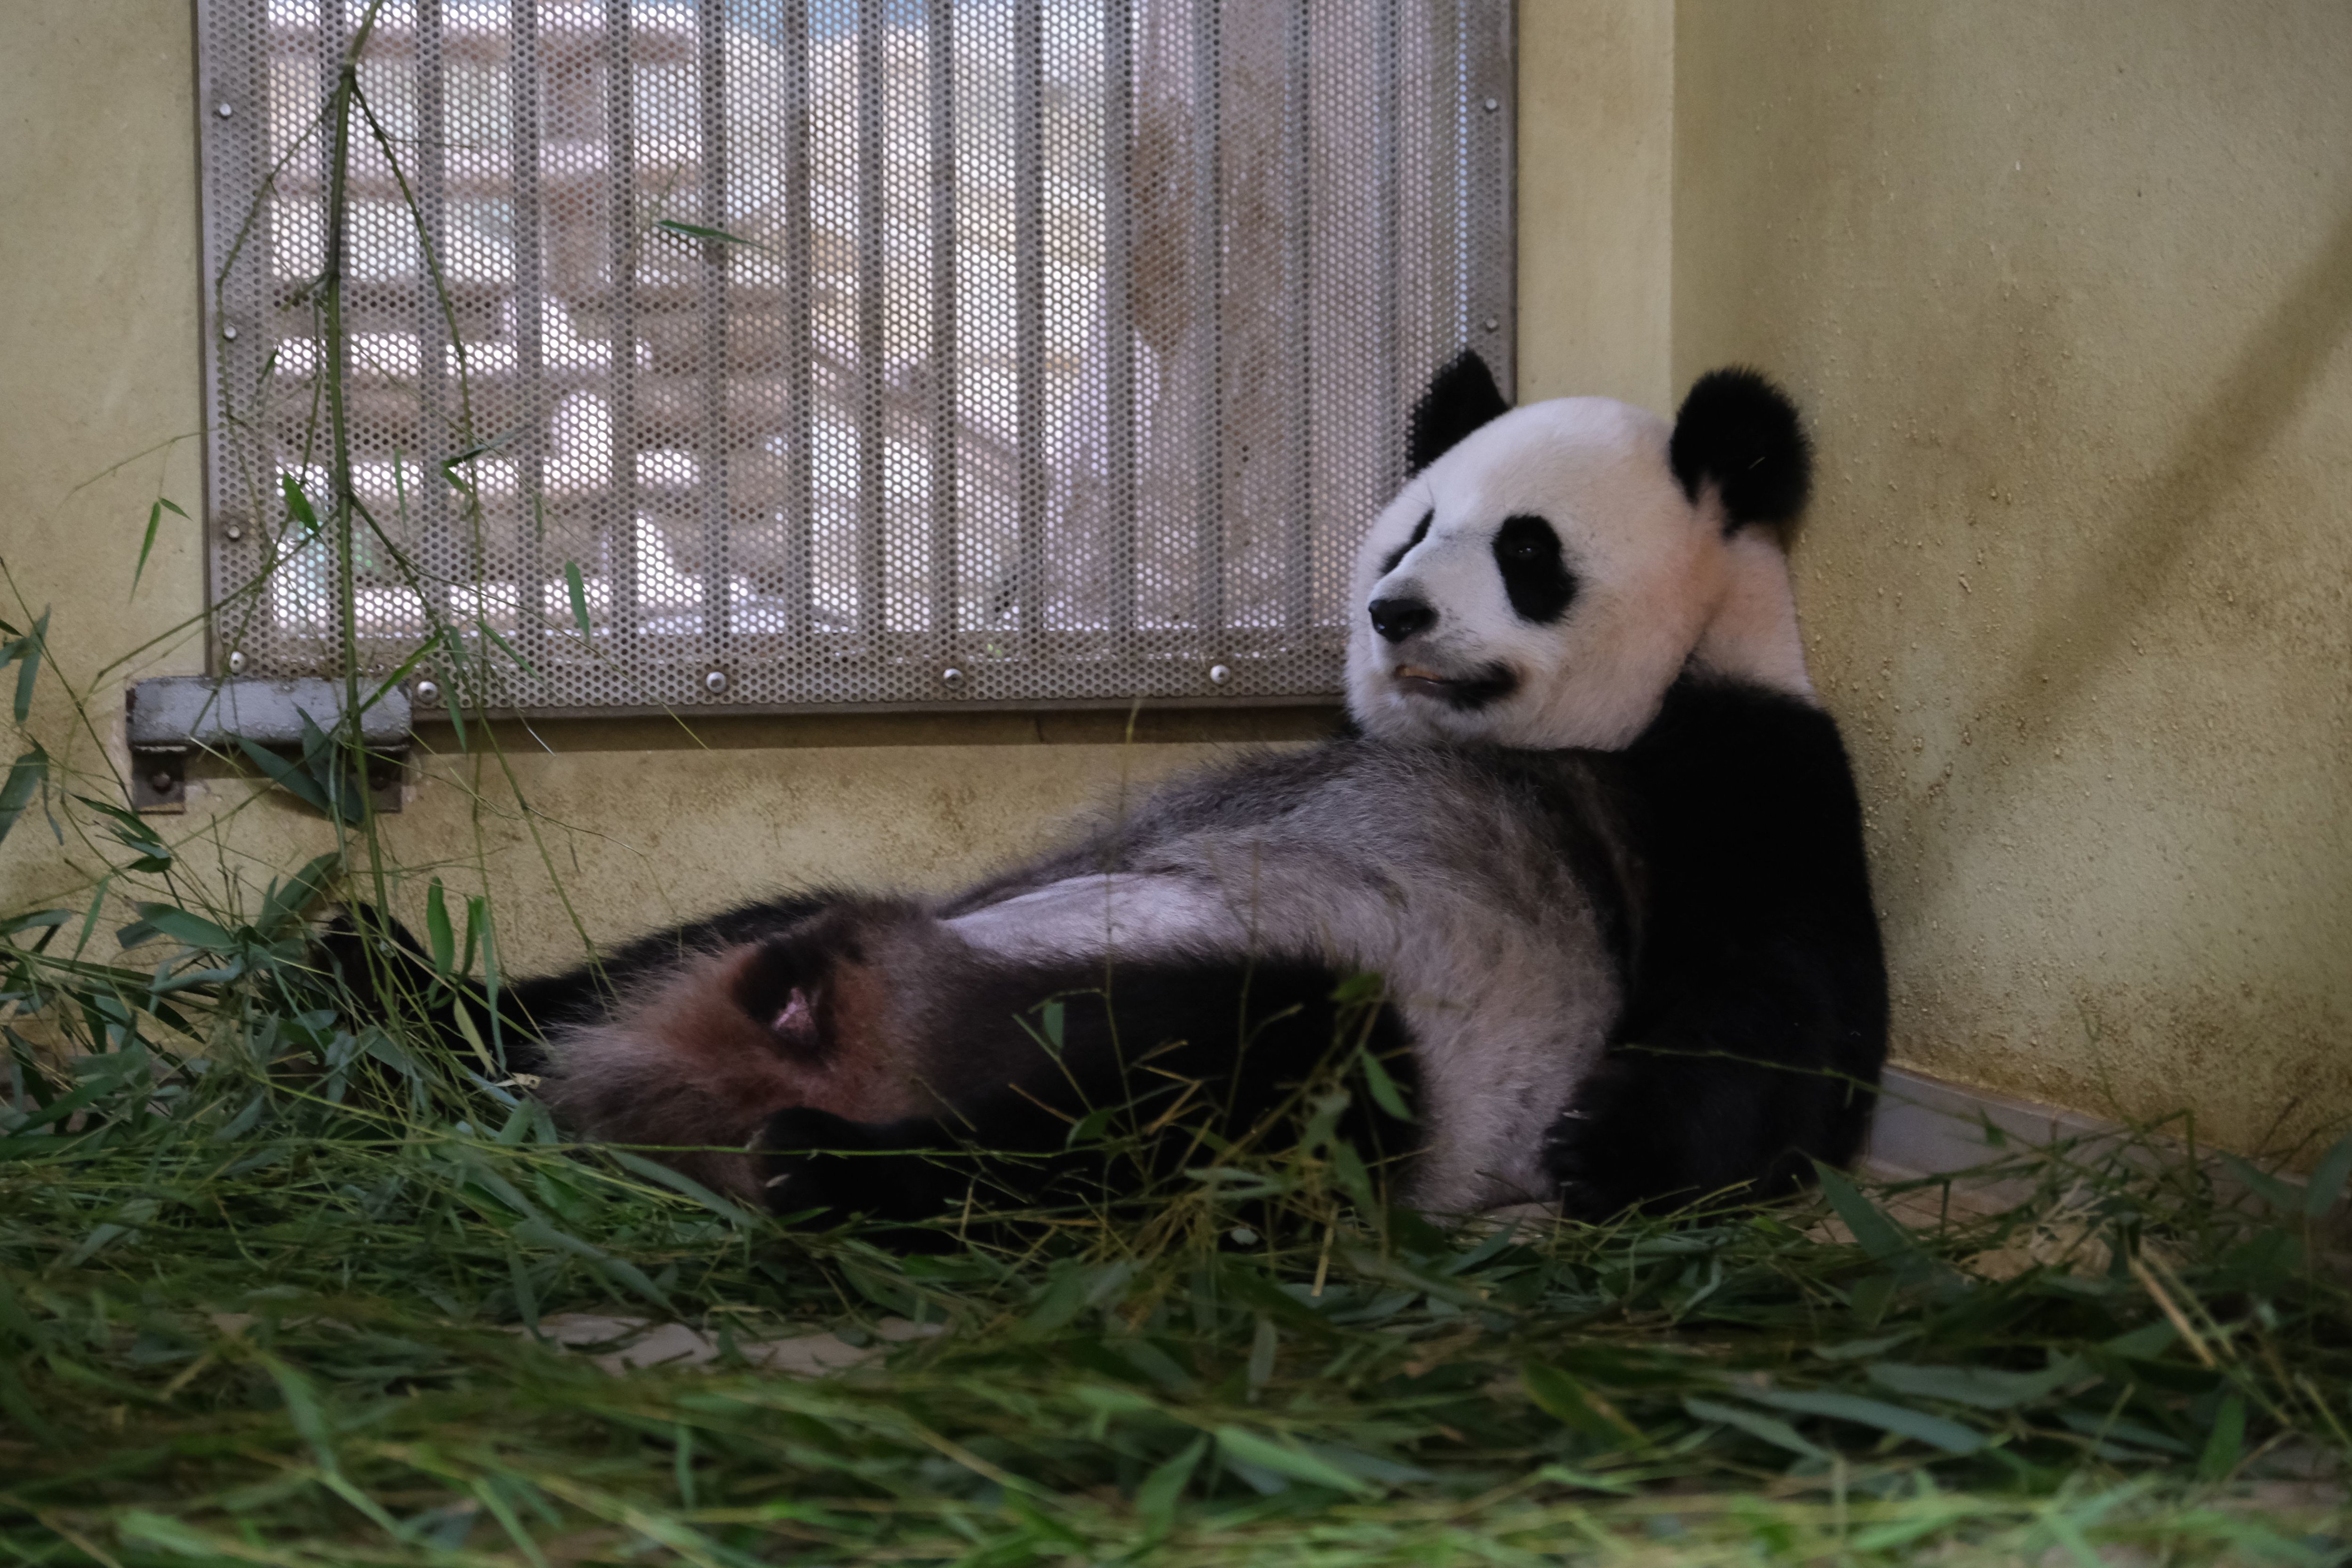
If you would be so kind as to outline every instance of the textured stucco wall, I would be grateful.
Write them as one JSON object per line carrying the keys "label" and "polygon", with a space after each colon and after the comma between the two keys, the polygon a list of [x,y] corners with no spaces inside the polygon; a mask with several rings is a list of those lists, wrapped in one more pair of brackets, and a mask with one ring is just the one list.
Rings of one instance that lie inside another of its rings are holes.
{"label": "textured stucco wall", "polygon": [[1675,384],[1724,361],[1751,361],[1784,378],[1812,416],[1822,484],[1799,551],[1799,595],[1817,673],[1856,751],[1897,987],[1897,1056],[1919,1068],[2089,1110],[2153,1114],[2193,1105],[2203,1133],[2242,1146],[2352,1114],[2352,8],[2332,0],[2216,5],[2199,0],[1973,0],[1965,5],[1680,0],[1675,18],[1673,334]]}
{"label": "textured stucco wall", "polygon": [[1674,5],[1667,0],[1521,0],[1518,25],[1518,392],[1523,400],[1599,394],[1659,410],[1670,404]]}
{"label": "textured stucco wall", "polygon": [[[57,666],[88,700],[85,727],[50,674],[32,727],[68,787],[118,799],[123,684],[140,675],[201,672],[202,567],[194,525],[166,514],[135,600],[130,584],[151,504],[160,493],[200,512],[199,276],[189,0],[26,0],[0,14],[0,616],[19,625],[49,605]],[[943,887],[1036,845],[1074,812],[1240,742],[1291,741],[1328,728],[1330,710],[1212,710],[1144,716],[1129,742],[1124,715],[964,715],[717,721],[685,730],[646,721],[547,724],[502,731],[506,761],[447,756],[449,731],[425,731],[446,757],[427,763],[406,810],[384,820],[383,840],[403,871],[394,897],[410,910],[432,874],[466,891],[496,887],[509,963],[526,968],[577,957],[583,939],[610,940],[792,884],[847,883]],[[200,767],[187,816],[154,817],[195,882],[236,885],[247,897],[333,842],[328,825],[280,795]],[[51,838],[37,810],[0,848],[0,911],[42,901],[85,903],[107,863],[99,847]],[[93,955],[112,956],[103,924]]]}
{"label": "textured stucco wall", "polygon": [[[1898,982],[1898,1054],[1915,1066],[2095,1110],[2197,1108],[2206,1132],[2250,1145],[2283,1110],[2291,1128],[2352,1112],[2352,10],[2339,5],[1751,5],[1737,0],[1521,0],[1522,387],[1531,396],[1601,390],[1662,409],[1697,370],[1744,358],[1782,375],[1811,410],[1822,444],[1822,489],[1798,559],[1815,668],[1857,748]],[[194,528],[167,515],[136,600],[129,578],[152,499],[198,500],[197,274],[189,8],[184,0],[78,0],[0,7],[0,616],[54,606],[54,651],[95,721],[80,731],[48,679],[35,727],[64,765],[103,785],[126,679],[202,668],[189,636],[129,656],[202,607]],[[545,890],[551,864],[589,933],[604,939],[794,879],[940,884],[1033,843],[1063,812],[1251,735],[1279,740],[1323,721],[1237,714],[1154,721],[1129,747],[1117,721],[986,718],[744,721],[683,733],[641,723],[504,732],[529,818],[495,766],[437,763],[386,838],[406,868],[504,892],[509,954],[528,963],[579,951],[569,911]],[[196,864],[254,887],[326,844],[324,825],[241,781],[205,779],[189,816],[160,819]],[[99,859],[28,817],[0,853],[0,906],[89,887]]]}

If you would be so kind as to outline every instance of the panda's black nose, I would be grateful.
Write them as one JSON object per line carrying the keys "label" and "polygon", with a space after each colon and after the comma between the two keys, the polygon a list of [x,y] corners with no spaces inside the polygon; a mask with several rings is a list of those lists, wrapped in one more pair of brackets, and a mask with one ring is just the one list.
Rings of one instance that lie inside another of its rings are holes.
{"label": "panda's black nose", "polygon": [[1372,600],[1368,606],[1371,626],[1381,637],[1391,643],[1398,643],[1435,624],[1438,615],[1428,604],[1418,598],[1388,597]]}

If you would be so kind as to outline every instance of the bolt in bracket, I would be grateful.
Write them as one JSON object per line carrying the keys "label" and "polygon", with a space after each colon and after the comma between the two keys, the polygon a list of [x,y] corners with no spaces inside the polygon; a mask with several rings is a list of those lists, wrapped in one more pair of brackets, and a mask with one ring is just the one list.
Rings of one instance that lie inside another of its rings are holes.
{"label": "bolt in bracket", "polygon": [[[299,752],[304,744],[304,721],[331,734],[341,722],[345,690],[341,684],[314,677],[283,680],[169,677],[139,681],[126,691],[127,737],[131,757],[131,798],[134,808],[142,813],[176,813],[185,810],[186,763],[191,752],[205,751],[232,759],[240,758],[240,740],[275,750]],[[377,812],[397,812],[411,736],[411,709],[406,694],[395,688],[378,695],[362,712],[361,739],[367,752],[370,792]]]}

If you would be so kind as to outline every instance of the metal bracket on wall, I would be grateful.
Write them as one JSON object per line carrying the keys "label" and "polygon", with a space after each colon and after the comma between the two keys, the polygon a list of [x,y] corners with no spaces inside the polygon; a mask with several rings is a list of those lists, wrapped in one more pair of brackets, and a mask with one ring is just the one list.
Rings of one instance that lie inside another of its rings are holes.
{"label": "metal bracket on wall", "polygon": [[[241,741],[276,751],[303,752],[307,721],[319,731],[332,734],[342,719],[343,687],[322,679],[215,680],[199,677],[170,677],[139,681],[126,692],[127,736],[132,763],[131,799],[142,813],[176,813],[185,809],[186,762],[198,750],[238,760]],[[362,713],[361,738],[367,751],[369,792],[378,813],[399,811],[406,758],[411,741],[411,707],[406,694],[396,688],[381,693]]]}

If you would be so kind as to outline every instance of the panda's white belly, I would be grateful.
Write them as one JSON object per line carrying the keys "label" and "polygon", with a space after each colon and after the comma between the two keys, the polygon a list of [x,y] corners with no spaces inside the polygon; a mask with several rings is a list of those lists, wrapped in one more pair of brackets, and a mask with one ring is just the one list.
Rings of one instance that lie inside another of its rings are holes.
{"label": "panda's white belly", "polygon": [[[1540,1158],[1547,1131],[1601,1053],[1622,997],[1591,899],[1539,834],[1502,809],[1454,815],[1431,831],[1426,817],[1364,812],[1297,812],[1275,823],[1180,835],[1130,858],[1133,868],[1073,877],[1011,896],[946,921],[947,928],[978,949],[1020,961],[1306,959],[1383,975],[1412,1036],[1430,1141],[1414,1170],[1410,1199],[1431,1212],[1465,1213],[1548,1197]],[[1388,804],[1426,815],[1427,798]]]}

